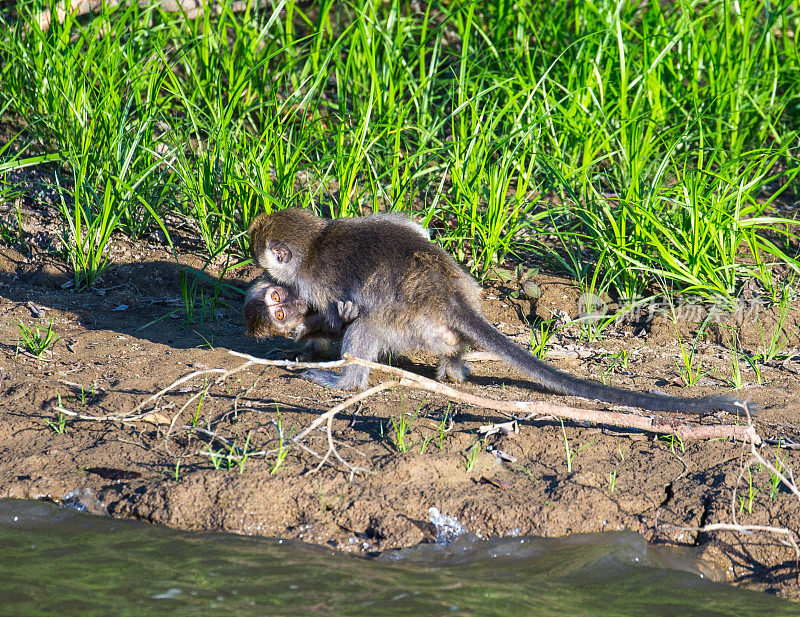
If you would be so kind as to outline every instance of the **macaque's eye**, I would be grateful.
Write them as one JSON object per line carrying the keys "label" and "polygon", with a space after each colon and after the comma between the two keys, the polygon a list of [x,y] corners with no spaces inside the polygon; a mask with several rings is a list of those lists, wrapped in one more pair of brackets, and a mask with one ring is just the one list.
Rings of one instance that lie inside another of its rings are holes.
{"label": "macaque's eye", "polygon": [[280,296],[278,292],[277,291],[273,291],[272,294],[272,300],[277,303],[278,302],[280,302]]}
{"label": "macaque's eye", "polygon": [[284,309],[278,308],[275,313],[275,317],[279,320],[283,320],[285,317]]}

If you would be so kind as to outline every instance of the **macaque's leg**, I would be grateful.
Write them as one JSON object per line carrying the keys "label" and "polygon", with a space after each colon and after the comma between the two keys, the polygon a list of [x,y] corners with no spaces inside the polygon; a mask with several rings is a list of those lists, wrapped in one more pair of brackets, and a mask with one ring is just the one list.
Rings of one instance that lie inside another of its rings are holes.
{"label": "macaque's leg", "polygon": [[[368,361],[376,361],[384,346],[383,341],[375,333],[370,321],[363,318],[358,318],[346,329],[342,345],[343,352]],[[338,374],[332,371],[314,369],[303,372],[303,376],[321,385],[336,389],[349,389],[355,387],[363,389],[368,386],[369,368],[357,365],[349,365],[344,368],[342,373]]]}

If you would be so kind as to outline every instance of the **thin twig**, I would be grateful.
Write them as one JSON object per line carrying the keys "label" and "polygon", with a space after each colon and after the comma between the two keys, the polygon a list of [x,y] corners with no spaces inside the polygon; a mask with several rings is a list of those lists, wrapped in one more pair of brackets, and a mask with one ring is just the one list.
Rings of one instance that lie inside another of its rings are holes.
{"label": "thin twig", "polygon": [[332,454],[350,471],[351,479],[355,471],[359,471],[364,472],[366,469],[352,465],[345,461],[339,454],[335,446],[332,434],[332,422],[336,414],[350,406],[359,402],[381,391],[391,388],[395,386],[395,382],[390,381],[382,383],[366,390],[348,399],[332,408],[323,414],[304,430],[293,438],[292,442],[300,444],[299,440],[304,437],[310,432],[321,425],[325,421],[327,424],[327,431],[328,450],[322,458],[317,466],[313,471],[319,470],[328,460]]}
{"label": "thin twig", "polygon": [[334,407],[320,416],[310,425],[300,433],[293,438],[293,442],[305,437],[305,436],[324,422],[346,408],[367,398],[381,391],[394,387],[396,382],[391,381],[389,382],[384,382],[378,385],[368,389],[348,399]]}
{"label": "thin twig", "polygon": [[[744,476],[745,472],[755,463],[759,463],[768,469],[785,486],[800,499],[800,491],[794,481],[791,468],[788,468],[790,479],[780,472],[761,455],[756,446],[759,442],[754,439],[749,440],[751,458],[742,464],[736,483],[733,488],[731,502],[731,515],[734,523],[717,523],[707,524],[699,527],[675,525],[667,523],[661,523],[656,525],[679,530],[703,533],[715,531],[729,531],[741,533],[764,532],[777,534],[785,536],[788,540],[787,544],[793,548],[795,553],[795,582],[800,586],[800,548],[797,541],[800,537],[797,532],[787,527],[783,527],[767,525],[743,525],[738,523],[736,509],[736,501],[737,489]],[[747,404],[741,404],[747,423],[747,428],[753,436],[757,436]]]}
{"label": "thin twig", "polygon": [[303,362],[288,360],[270,360],[261,358],[235,351],[229,351],[230,355],[246,359],[249,363],[263,365],[281,367],[292,369],[301,369],[312,368],[327,369],[343,367],[349,363],[346,359],[342,359],[334,361],[318,362]]}
{"label": "thin twig", "polygon": [[[751,442],[750,447],[751,453],[753,457],[779,479],[798,499],[800,502],[800,491],[793,480],[791,481],[764,458],[761,455],[756,448],[754,443]],[[748,428],[752,428],[755,433],[749,411],[746,405],[743,406],[748,422]]]}
{"label": "thin twig", "polygon": [[64,414],[79,420],[102,422],[111,422],[130,423],[145,422],[149,421],[146,417],[153,415],[152,411],[143,412],[135,415],[123,414],[110,414],[103,416],[98,416],[87,414],[82,414],[68,409],[60,405],[54,405],[53,410]]}
{"label": "thin twig", "polygon": [[718,523],[708,524],[700,527],[674,525],[667,523],[662,523],[661,526],[681,531],[688,531],[702,533],[717,531],[727,531],[739,533],[748,534],[755,532],[763,532],[772,533],[785,536],[787,539],[786,545],[793,547],[795,554],[795,581],[796,585],[800,585],[800,547],[798,545],[796,532],[786,527],[782,527],[766,525],[749,525]]}
{"label": "thin twig", "polygon": [[[138,404],[129,414],[134,414],[136,413],[149,403],[160,398],[165,394],[182,384],[195,378],[196,377],[208,374],[226,374],[230,372],[225,369],[206,369],[195,371],[185,376],[180,378]],[[246,363],[241,367],[243,368],[248,364]]]}
{"label": "thin twig", "polygon": [[788,538],[788,543],[794,548],[797,558],[800,558],[800,547],[796,541],[797,533],[786,527],[782,527],[767,525],[749,525],[722,523],[716,523],[699,526],[690,526],[676,525],[668,523],[661,523],[660,526],[680,531],[686,531],[704,533],[716,531],[729,531],[743,533],[762,532],[766,532],[784,535]]}

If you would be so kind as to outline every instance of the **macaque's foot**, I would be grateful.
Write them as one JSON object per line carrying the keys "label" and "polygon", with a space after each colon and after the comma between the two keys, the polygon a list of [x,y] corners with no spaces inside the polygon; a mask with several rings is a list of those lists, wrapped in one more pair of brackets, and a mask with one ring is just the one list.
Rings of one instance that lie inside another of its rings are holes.
{"label": "macaque's foot", "polygon": [[307,370],[302,373],[303,377],[325,387],[341,390],[347,390],[356,387],[363,389],[367,387],[368,383],[368,371],[364,370],[351,370],[354,369],[361,369],[364,367],[356,367],[350,366],[345,369],[341,375],[329,370],[311,369]]}
{"label": "macaque's foot", "polygon": [[310,362],[319,358],[312,349],[306,348],[287,354],[286,359],[297,362]]}
{"label": "macaque's foot", "polygon": [[342,375],[341,375],[329,370],[311,369],[302,372],[304,378],[314,382],[322,386],[337,389],[342,389],[340,385],[339,385],[342,380]]}
{"label": "macaque's foot", "polygon": [[441,359],[437,369],[437,380],[442,381],[448,379],[454,382],[459,383],[463,382],[470,374],[469,365],[459,357],[445,357]]}
{"label": "macaque's foot", "polygon": [[340,319],[345,323],[349,323],[355,320],[358,316],[360,312],[358,307],[353,301],[347,300],[349,301],[339,301],[337,304],[337,308]]}

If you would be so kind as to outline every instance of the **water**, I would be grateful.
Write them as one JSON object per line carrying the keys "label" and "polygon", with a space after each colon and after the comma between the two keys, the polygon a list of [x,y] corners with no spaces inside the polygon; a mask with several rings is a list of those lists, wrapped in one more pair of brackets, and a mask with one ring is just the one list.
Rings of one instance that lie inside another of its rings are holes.
{"label": "water", "polygon": [[380,560],[359,559],[304,545],[228,535],[188,534],[142,523],[91,516],[45,502],[0,500],[0,616],[175,616],[192,615],[283,616],[344,615],[424,617],[460,615],[491,616],[689,616],[800,615],[800,606],[770,596],[712,583],[697,575],[690,552],[656,551],[632,533],[595,534],[558,540],[519,538],[487,542],[461,535],[450,547],[424,546],[383,556]]}

